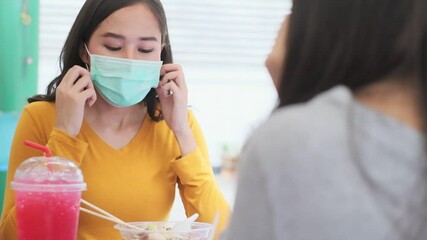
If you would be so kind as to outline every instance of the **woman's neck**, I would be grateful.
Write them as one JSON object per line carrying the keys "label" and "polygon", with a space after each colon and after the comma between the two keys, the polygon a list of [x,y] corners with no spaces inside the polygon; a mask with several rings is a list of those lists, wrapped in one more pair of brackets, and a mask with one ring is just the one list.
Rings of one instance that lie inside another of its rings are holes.
{"label": "woman's neck", "polygon": [[354,96],[359,102],[371,108],[396,119],[404,124],[421,131],[423,127],[423,122],[420,105],[420,99],[418,89],[411,79],[406,79],[398,80],[390,79],[371,84],[355,91]]}
{"label": "woman's neck", "polygon": [[147,111],[147,108],[143,102],[134,105],[129,107],[115,107],[107,103],[102,97],[98,96],[97,102],[91,107],[86,107],[85,112],[85,120],[92,123],[96,123],[98,125],[118,130],[118,129],[132,125],[140,125],[145,116]]}

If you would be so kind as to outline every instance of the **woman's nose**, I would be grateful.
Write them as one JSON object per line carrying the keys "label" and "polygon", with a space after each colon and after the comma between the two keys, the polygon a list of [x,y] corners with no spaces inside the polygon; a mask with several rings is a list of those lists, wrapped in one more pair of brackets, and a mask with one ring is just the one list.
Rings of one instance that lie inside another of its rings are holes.
{"label": "woman's nose", "polygon": [[130,59],[137,59],[137,55],[135,50],[131,48],[125,48],[124,51],[124,56],[122,56],[123,58]]}

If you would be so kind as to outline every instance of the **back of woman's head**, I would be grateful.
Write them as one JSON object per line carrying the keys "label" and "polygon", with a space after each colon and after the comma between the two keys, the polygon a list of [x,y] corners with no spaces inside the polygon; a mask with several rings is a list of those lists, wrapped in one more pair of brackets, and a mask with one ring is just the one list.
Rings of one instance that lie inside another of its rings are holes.
{"label": "back of woman's head", "polygon": [[353,90],[388,77],[401,77],[414,74],[413,57],[413,52],[403,47],[408,26],[413,16],[414,0],[313,0],[294,0],[287,41],[287,52],[285,57],[283,74],[279,88],[280,106],[307,101],[317,94],[340,84],[345,85]]}

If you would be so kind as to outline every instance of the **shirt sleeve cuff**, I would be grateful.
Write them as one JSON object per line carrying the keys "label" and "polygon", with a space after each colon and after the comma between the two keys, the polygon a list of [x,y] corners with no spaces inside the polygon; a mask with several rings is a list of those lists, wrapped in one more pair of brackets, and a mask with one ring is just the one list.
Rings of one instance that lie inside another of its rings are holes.
{"label": "shirt sleeve cuff", "polygon": [[197,180],[200,176],[213,175],[212,169],[205,159],[204,159],[199,148],[197,148],[192,152],[183,157],[179,157],[171,161],[172,166],[183,184],[189,184],[192,182]]}
{"label": "shirt sleeve cuff", "polygon": [[66,133],[54,127],[51,133],[50,132],[50,137],[48,142],[48,146],[52,152],[53,156],[60,156],[75,161],[79,165],[80,165],[88,147],[88,143],[85,142],[77,138],[73,137]]}

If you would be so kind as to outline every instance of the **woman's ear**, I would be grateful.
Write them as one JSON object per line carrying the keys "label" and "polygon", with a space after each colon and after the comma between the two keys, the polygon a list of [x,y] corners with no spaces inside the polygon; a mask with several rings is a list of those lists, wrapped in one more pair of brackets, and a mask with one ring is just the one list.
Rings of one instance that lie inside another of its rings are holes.
{"label": "woman's ear", "polygon": [[85,43],[81,43],[79,47],[79,55],[82,61],[87,65],[89,65],[89,58],[88,53],[84,44]]}

